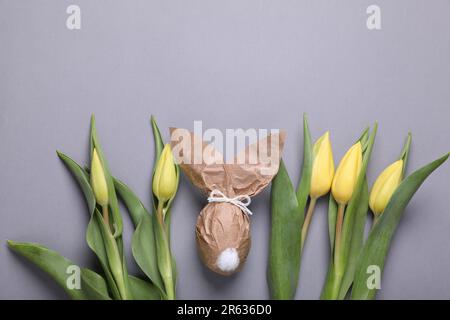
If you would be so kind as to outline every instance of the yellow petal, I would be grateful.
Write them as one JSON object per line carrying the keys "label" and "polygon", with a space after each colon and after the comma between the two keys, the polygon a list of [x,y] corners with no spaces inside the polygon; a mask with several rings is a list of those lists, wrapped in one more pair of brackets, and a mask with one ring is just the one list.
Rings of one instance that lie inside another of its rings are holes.
{"label": "yellow petal", "polygon": [[362,143],[358,142],[349,149],[340,162],[335,174],[332,185],[332,193],[334,198],[338,203],[343,204],[347,204],[350,200],[353,194],[354,188],[356,184],[361,168],[362,162],[362,149],[361,144]]}
{"label": "yellow petal", "polygon": [[311,179],[310,196],[313,198],[317,198],[322,196],[328,193],[331,187],[334,175],[334,161],[332,151],[331,143],[329,137],[329,132],[327,131],[323,136],[318,139],[314,146],[313,150],[314,156]]}
{"label": "yellow petal", "polygon": [[166,144],[157,163],[153,180],[153,192],[159,201],[165,202],[172,198],[176,191],[177,187],[177,178],[175,165],[173,155],[171,151],[170,144]]}
{"label": "yellow petal", "polygon": [[104,206],[108,204],[108,190],[104,170],[96,150],[94,147],[93,151],[91,165],[91,174],[90,178],[91,184],[96,200],[99,205]]}
{"label": "yellow petal", "polygon": [[370,195],[369,201],[369,205],[372,211],[376,216],[382,213],[387,205],[392,195],[400,183],[402,178],[403,160],[398,160],[383,170],[383,171],[376,180],[372,188]]}

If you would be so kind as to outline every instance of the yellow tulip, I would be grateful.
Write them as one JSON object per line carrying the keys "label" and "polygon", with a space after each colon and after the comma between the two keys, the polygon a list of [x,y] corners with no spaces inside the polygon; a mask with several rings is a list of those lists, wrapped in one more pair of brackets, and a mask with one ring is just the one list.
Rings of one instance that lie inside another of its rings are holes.
{"label": "yellow tulip", "polygon": [[392,195],[402,180],[403,160],[398,160],[390,165],[379,175],[374,184],[371,191],[369,201],[369,205],[372,211],[376,216],[382,213],[387,205]]}
{"label": "yellow tulip", "polygon": [[91,184],[96,200],[99,205],[103,207],[108,204],[108,190],[104,170],[96,150],[94,147],[93,151],[91,165],[91,171],[90,180]]}
{"label": "yellow tulip", "polygon": [[331,189],[334,198],[339,204],[343,205],[347,204],[350,200],[353,194],[354,188],[356,184],[361,168],[362,162],[362,147],[360,142],[358,142],[349,149],[340,162],[337,169],[333,180]]}
{"label": "yellow tulip", "polygon": [[156,168],[153,179],[153,192],[160,202],[164,203],[173,197],[176,191],[177,187],[177,177],[176,170],[174,162],[173,153],[172,155],[170,144],[166,144],[157,163]]}
{"label": "yellow tulip", "polygon": [[318,198],[328,193],[331,187],[335,170],[331,144],[328,130],[323,136],[318,139],[314,145],[313,152],[314,157],[313,162],[311,179],[310,194],[311,198]]}

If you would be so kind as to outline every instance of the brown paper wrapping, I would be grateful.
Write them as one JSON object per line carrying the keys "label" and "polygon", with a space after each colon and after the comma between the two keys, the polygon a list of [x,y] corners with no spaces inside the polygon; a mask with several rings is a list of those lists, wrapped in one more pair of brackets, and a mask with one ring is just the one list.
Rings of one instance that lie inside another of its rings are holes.
{"label": "brown paper wrapping", "polygon": [[[225,163],[221,154],[192,133],[185,131],[186,135],[181,138],[174,135],[175,129],[171,129],[171,138],[175,159],[191,182],[207,196],[214,190],[219,190],[229,198],[242,195],[253,196],[261,192],[270,182],[277,172],[285,138],[285,132],[271,134],[249,146],[235,158],[231,164]],[[210,270],[222,275],[229,275],[240,270],[244,265],[251,245],[250,222],[250,217],[235,205],[227,202],[213,202],[207,204],[199,214],[196,226],[196,236],[198,251],[203,262]],[[272,152],[276,152],[277,158],[275,163],[270,163],[257,158],[258,150],[266,150],[261,148],[266,148]],[[197,164],[193,164],[195,151],[202,150],[203,159],[197,159]],[[237,159],[246,160],[237,163]],[[224,264],[220,261],[228,262]]]}
{"label": "brown paper wrapping", "polygon": [[[241,211],[237,206],[227,203],[208,203],[202,210],[197,220],[196,229],[196,237],[198,250],[201,258],[205,265],[215,272],[224,275],[228,275],[241,269],[245,261],[249,251],[251,242],[250,235],[250,221],[248,216]],[[218,255],[228,248],[235,248],[238,254],[239,263],[237,268],[231,271],[221,270],[217,265]]]}

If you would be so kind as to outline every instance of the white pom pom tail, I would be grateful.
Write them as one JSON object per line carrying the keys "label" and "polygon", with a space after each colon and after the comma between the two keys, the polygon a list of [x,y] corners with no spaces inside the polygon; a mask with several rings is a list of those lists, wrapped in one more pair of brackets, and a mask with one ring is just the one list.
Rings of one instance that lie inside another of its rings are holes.
{"label": "white pom pom tail", "polygon": [[216,264],[219,269],[224,272],[231,272],[235,270],[236,270],[239,265],[240,262],[237,250],[234,248],[227,248],[220,253],[217,259]]}

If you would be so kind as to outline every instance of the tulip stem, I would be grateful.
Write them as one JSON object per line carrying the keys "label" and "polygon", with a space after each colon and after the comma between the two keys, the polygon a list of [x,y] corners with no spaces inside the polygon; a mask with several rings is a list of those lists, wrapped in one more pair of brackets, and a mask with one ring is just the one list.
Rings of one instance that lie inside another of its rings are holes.
{"label": "tulip stem", "polygon": [[342,230],[345,207],[345,204],[339,204],[338,207],[338,211],[336,225],[335,238],[334,259],[335,268],[340,271],[340,261],[339,257],[341,253],[341,246]]}
{"label": "tulip stem", "polygon": [[102,208],[102,212],[103,218],[105,222],[105,223],[108,227],[109,229],[110,227],[109,218],[109,214],[108,205],[103,205]]}
{"label": "tulip stem", "polygon": [[339,204],[336,223],[335,235],[333,263],[333,273],[331,285],[330,290],[327,295],[326,299],[335,300],[339,298],[339,292],[342,280],[344,269],[343,271],[342,260],[341,243],[342,233],[343,219],[344,221],[345,204]]}
{"label": "tulip stem", "polygon": [[315,206],[317,201],[317,198],[313,197],[315,198],[311,198],[310,201],[306,215],[305,220],[303,224],[301,235],[301,247],[303,250],[303,248],[311,221],[314,211]]}
{"label": "tulip stem", "polygon": [[161,266],[160,264],[160,270],[166,291],[166,296],[167,300],[175,300],[175,294],[173,274],[172,265],[172,260],[170,248],[168,235],[165,224],[164,219],[164,203],[160,200],[157,207],[157,218],[161,229],[162,235],[163,249],[162,247],[163,252],[158,253],[163,261]]}
{"label": "tulip stem", "polygon": [[374,215],[373,221],[372,224],[372,230],[378,222],[380,217],[380,215]]}
{"label": "tulip stem", "polygon": [[[119,294],[119,299],[126,300],[131,299],[131,295],[128,290],[128,286],[125,277],[124,267],[122,257],[120,252],[116,241],[105,218],[98,215],[99,223],[103,225],[102,232],[103,240],[109,265],[109,269],[112,275],[113,279],[116,284]],[[102,206],[103,213],[107,213],[108,209],[108,206]]]}
{"label": "tulip stem", "polygon": [[163,205],[161,201],[158,201],[157,212],[157,217],[158,221],[161,226],[164,226],[164,218]]}

